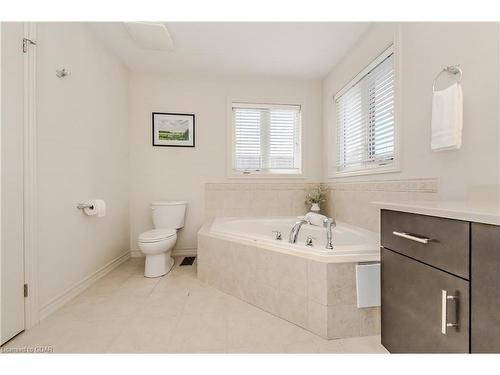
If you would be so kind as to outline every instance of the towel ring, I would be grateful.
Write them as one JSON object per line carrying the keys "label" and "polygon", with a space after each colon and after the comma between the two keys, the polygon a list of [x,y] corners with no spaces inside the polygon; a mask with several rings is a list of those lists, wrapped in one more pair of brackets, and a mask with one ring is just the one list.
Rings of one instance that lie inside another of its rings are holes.
{"label": "towel ring", "polygon": [[434,79],[432,89],[433,93],[436,92],[435,88],[437,80],[443,73],[447,73],[455,75],[459,74],[458,75],[457,83],[461,83],[462,75],[462,69],[461,69],[459,64],[457,65],[447,66],[442,69]]}

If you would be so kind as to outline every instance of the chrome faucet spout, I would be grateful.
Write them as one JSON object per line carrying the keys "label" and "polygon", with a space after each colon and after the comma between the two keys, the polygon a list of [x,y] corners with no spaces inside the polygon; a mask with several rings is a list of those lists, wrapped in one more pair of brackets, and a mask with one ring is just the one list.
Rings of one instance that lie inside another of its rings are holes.
{"label": "chrome faucet spout", "polygon": [[324,219],[323,224],[326,229],[327,239],[325,248],[328,249],[332,250],[333,249],[332,236],[332,229],[336,227],[336,223],[334,219],[332,218],[328,218]]}
{"label": "chrome faucet spout", "polygon": [[293,243],[292,244],[296,243],[299,232],[303,224],[309,223],[307,220],[301,219],[295,223],[290,232],[289,237],[289,243]]}

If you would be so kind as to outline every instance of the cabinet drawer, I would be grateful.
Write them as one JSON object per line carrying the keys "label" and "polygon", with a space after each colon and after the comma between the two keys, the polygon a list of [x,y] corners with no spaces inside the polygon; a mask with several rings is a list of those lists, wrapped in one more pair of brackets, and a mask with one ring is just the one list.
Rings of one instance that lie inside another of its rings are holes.
{"label": "cabinet drawer", "polygon": [[[381,252],[382,267],[381,272],[381,287],[382,291],[381,314],[382,343],[391,353],[469,353],[469,282],[460,278],[429,266],[397,253],[383,248]],[[458,324],[458,327],[450,327],[446,329],[446,335],[442,333],[442,324]],[[443,291],[457,299],[445,299],[443,304]],[[442,319],[444,310],[446,318]]]}
{"label": "cabinet drawer", "polygon": [[382,210],[381,217],[381,242],[382,246],[469,280],[469,241],[470,223],[456,220],[387,210]]}

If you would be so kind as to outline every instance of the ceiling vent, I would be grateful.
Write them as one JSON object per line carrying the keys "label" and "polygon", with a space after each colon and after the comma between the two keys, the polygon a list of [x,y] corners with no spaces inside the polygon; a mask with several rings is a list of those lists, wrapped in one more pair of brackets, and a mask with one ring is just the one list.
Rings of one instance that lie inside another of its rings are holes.
{"label": "ceiling vent", "polygon": [[146,22],[124,22],[124,25],[129,35],[139,48],[149,50],[170,51],[174,49],[173,41],[166,26],[162,23]]}

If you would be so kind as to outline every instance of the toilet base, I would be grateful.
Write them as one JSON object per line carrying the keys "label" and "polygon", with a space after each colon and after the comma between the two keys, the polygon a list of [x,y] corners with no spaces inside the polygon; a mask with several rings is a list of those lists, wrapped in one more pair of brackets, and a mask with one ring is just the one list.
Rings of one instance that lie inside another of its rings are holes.
{"label": "toilet base", "polygon": [[167,274],[172,268],[174,264],[174,260],[171,256],[171,251],[167,251],[169,252],[159,254],[151,255],[146,255],[145,264],[145,269],[144,276],[148,278],[154,278],[163,276]]}

